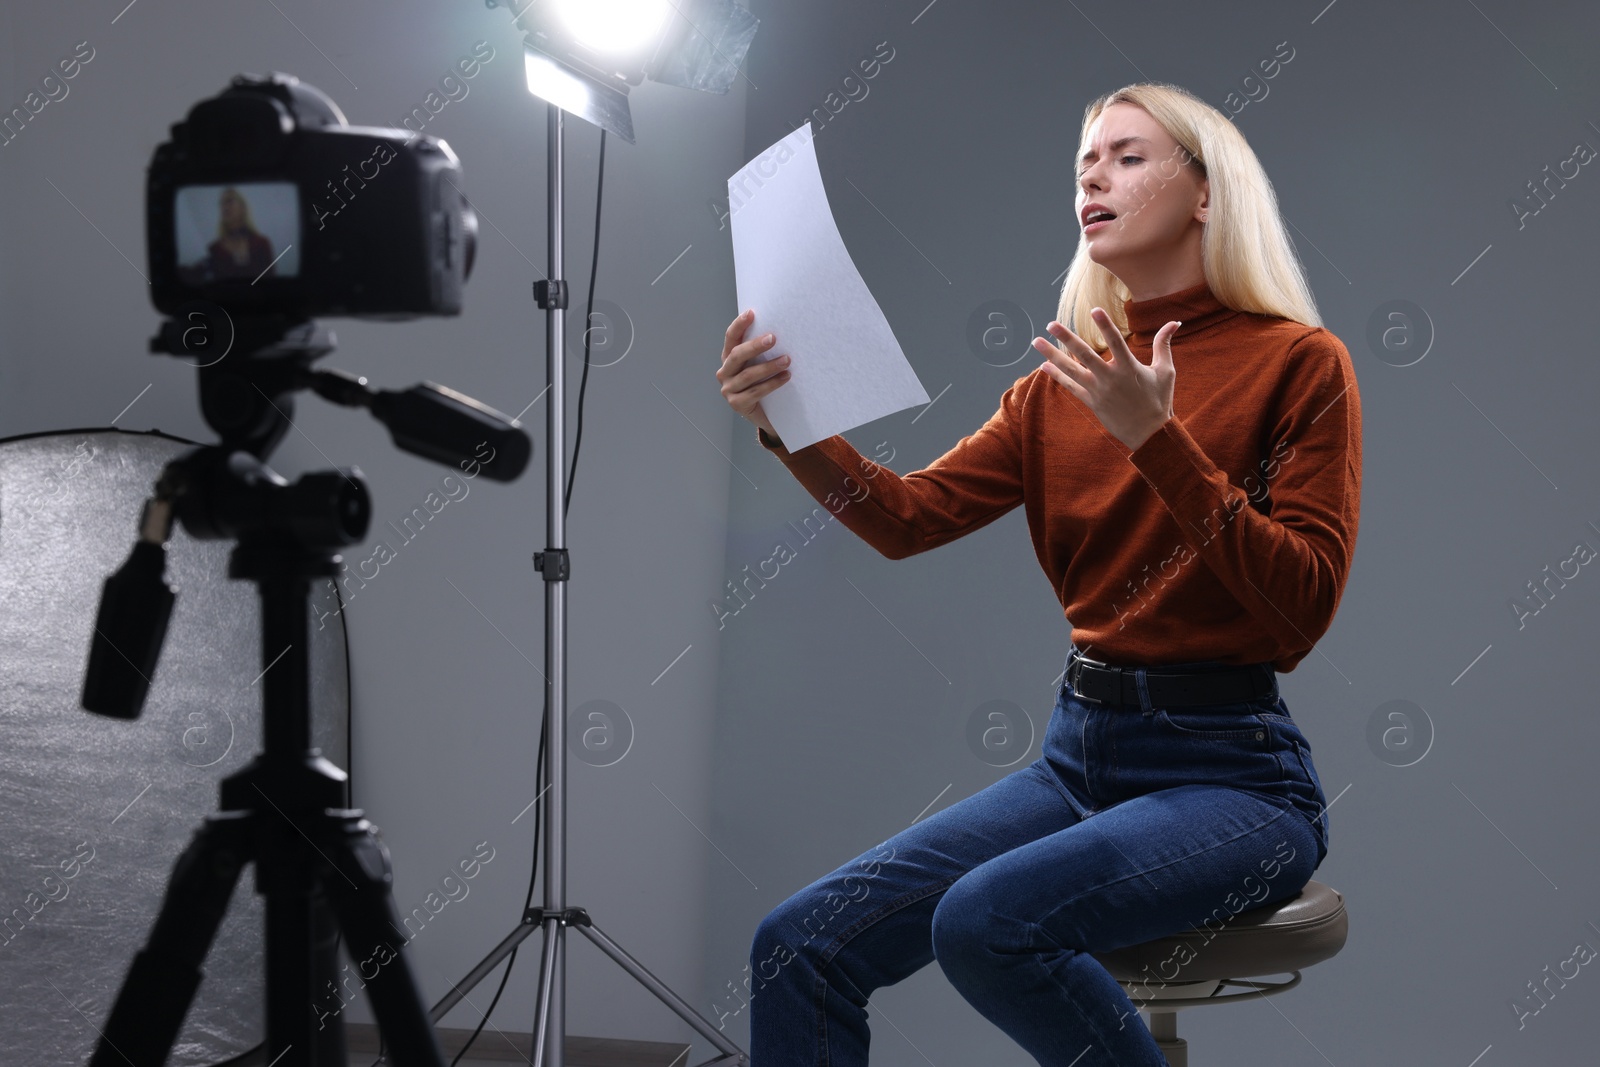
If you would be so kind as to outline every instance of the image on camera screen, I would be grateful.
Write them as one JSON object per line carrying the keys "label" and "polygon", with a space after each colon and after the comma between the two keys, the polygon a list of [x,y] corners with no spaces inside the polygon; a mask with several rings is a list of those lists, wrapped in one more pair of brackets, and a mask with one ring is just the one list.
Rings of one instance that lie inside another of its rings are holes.
{"label": "image on camera screen", "polygon": [[255,182],[223,185],[217,184],[182,186],[176,192],[174,219],[179,279],[188,286],[202,286],[216,281],[242,280],[248,283],[274,278],[292,278],[298,275],[299,204],[297,187],[291,182]]}

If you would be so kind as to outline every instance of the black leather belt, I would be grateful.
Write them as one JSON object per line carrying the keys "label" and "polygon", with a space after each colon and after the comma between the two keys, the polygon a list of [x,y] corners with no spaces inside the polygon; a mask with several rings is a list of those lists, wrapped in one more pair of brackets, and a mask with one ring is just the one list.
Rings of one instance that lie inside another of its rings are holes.
{"label": "black leather belt", "polygon": [[[1144,668],[1150,704],[1155,707],[1233,703],[1274,697],[1277,691],[1275,674],[1270,663],[1245,665],[1234,669],[1200,672],[1188,672],[1155,666]],[[1084,699],[1099,703],[1140,705],[1136,668],[1114,666],[1077,655],[1073,657],[1067,673],[1067,680],[1075,693]]]}

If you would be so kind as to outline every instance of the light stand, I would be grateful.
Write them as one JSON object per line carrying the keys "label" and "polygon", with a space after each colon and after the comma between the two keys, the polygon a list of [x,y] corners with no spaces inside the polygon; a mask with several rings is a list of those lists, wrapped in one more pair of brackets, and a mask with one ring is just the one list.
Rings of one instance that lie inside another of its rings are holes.
{"label": "light stand", "polygon": [[534,283],[535,300],[547,314],[546,549],[533,557],[545,581],[545,684],[547,696],[545,768],[548,782],[544,814],[544,906],[528,908],[519,925],[430,1011],[435,1024],[537,928],[545,931],[534,1043],[534,1067],[565,1067],[565,931],[572,924],[722,1053],[697,1067],[748,1067],[749,1055],[595,925],[586,910],[566,903],[566,582],[571,568],[566,547],[564,389],[565,318],[568,288],[564,279],[563,184],[564,111],[553,103],[548,105],[548,279]]}
{"label": "light stand", "polygon": [[[562,91],[547,104],[548,278],[533,284],[535,300],[547,315],[546,549],[533,557],[545,581],[546,792],[544,831],[544,906],[528,908],[518,925],[430,1011],[435,1025],[538,927],[545,931],[532,1067],[565,1067],[565,931],[570,924],[579,930],[720,1052],[697,1067],[749,1067],[749,1055],[599,928],[583,908],[568,905],[566,897],[566,582],[571,568],[566,542],[565,499],[564,365],[568,287],[564,279],[563,182],[564,107],[633,142],[626,102],[626,83],[643,79],[605,77],[592,65],[566,55],[557,61],[546,53],[550,45],[542,32],[530,33],[526,55],[530,90],[536,92],[536,77],[555,75]],[[756,28],[756,19],[727,0],[712,0],[704,9],[683,17],[698,36],[669,49],[664,37],[645,71],[661,80],[707,91],[725,92]],[[717,19],[716,39],[705,34],[711,16]]]}

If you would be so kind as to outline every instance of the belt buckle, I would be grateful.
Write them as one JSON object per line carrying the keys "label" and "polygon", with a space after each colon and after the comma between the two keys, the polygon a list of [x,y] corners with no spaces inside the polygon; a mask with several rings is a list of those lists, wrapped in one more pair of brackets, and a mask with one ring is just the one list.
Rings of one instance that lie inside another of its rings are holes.
{"label": "belt buckle", "polygon": [[1076,677],[1072,679],[1074,690],[1081,699],[1094,703],[1103,704],[1105,702],[1084,693],[1081,688],[1082,671],[1085,664],[1096,669],[1108,669],[1116,672],[1116,686],[1120,697],[1120,674],[1121,668],[1113,668],[1108,664],[1102,661],[1095,661],[1080,654],[1075,660]]}

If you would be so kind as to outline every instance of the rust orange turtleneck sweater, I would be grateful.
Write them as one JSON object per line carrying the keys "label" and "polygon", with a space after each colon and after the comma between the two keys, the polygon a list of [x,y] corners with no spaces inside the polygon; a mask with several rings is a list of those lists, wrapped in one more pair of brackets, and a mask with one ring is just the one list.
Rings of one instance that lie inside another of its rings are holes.
{"label": "rust orange turtleneck sweater", "polygon": [[839,434],[792,453],[758,429],[757,440],[848,528],[891,560],[945,545],[1024,504],[1035,552],[1072,626],[1072,642],[1094,659],[1125,666],[1213,659],[1231,663],[1271,662],[1278,672],[1291,671],[1331,625],[1350,567],[1357,532],[1361,474],[1361,419],[1356,377],[1347,349],[1328,329],[1229,309],[1203,284],[1125,305],[1131,352],[1148,364],[1155,333],[1170,320],[1184,323],[1171,340],[1176,376],[1172,418],[1134,451],[1112,437],[1088,408],[1038,366],[1007,389],[991,419],[922,470],[900,475],[865,458]]}

